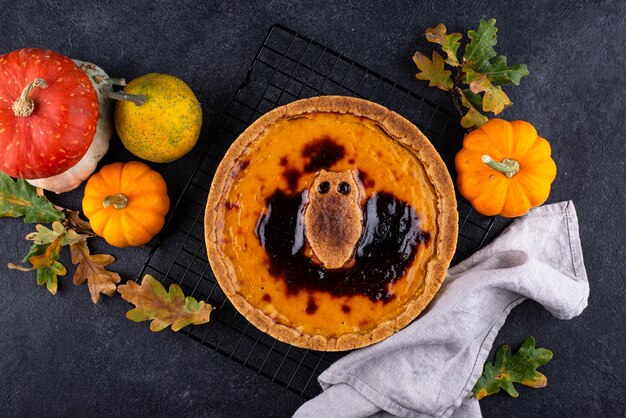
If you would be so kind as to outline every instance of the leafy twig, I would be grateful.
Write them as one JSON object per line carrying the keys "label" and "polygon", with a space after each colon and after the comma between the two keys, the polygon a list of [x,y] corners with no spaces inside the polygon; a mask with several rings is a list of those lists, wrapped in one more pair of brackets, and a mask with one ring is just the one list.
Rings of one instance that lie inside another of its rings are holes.
{"label": "leafy twig", "polygon": [[27,255],[22,259],[22,263],[31,263],[31,268],[9,263],[8,268],[24,271],[36,270],[38,284],[45,285],[50,293],[56,294],[58,287],[58,276],[66,275],[67,269],[59,261],[62,247],[69,246],[72,254],[72,262],[77,265],[73,280],[76,286],[87,281],[93,303],[99,302],[101,293],[112,296],[116,289],[116,285],[120,280],[120,275],[104,268],[116,260],[111,256],[106,254],[91,255],[86,240],[95,236],[89,223],[80,217],[79,212],[58,206],[48,201],[42,189],[33,187],[20,178],[16,181],[0,172],[0,216],[25,216],[25,222],[39,220],[52,222],[51,229],[41,224],[35,226],[36,231],[28,234],[25,238],[33,242]]}
{"label": "leafy twig", "polygon": [[70,246],[72,263],[77,266],[73,278],[74,284],[78,286],[87,281],[92,301],[98,304],[101,293],[112,297],[117,289],[124,299],[136,306],[127,313],[127,318],[136,322],[151,320],[150,329],[157,332],[171,325],[172,330],[177,331],[190,324],[200,325],[209,321],[212,307],[203,301],[198,301],[192,297],[186,297],[179,285],[171,284],[168,294],[163,286],[150,275],[144,277],[141,286],[132,281],[117,287],[121,279],[120,275],[105,268],[116,260],[113,256],[106,254],[91,254],[87,244],[87,239],[95,236],[89,223],[80,217],[79,212],[55,205],[48,201],[42,189],[37,189],[22,180],[15,181],[10,177],[0,172],[0,217],[9,217],[25,216],[25,222],[52,222],[51,228],[37,223],[34,231],[24,237],[33,242],[27,255],[22,259],[22,263],[30,263],[31,267],[8,263],[9,268],[24,271],[37,271],[37,282],[41,285],[45,285],[50,293],[56,294],[58,287],[58,277],[68,274],[65,266],[58,261],[63,247]]}
{"label": "leafy twig", "polygon": [[[460,60],[457,54],[461,46],[462,34],[458,33],[448,34],[445,26],[441,23],[433,28],[428,28],[424,34],[429,42],[438,44],[446,55],[446,60],[434,50],[431,59],[419,52],[415,52],[413,59],[419,70],[415,77],[421,80],[429,81],[429,86],[451,92],[455,108],[462,117],[461,125],[466,128],[473,128],[481,125],[488,120],[481,112],[491,112],[496,115],[512,104],[509,98],[499,85],[519,84],[521,79],[529,74],[527,66],[523,64],[508,66],[506,56],[498,56],[494,48],[497,42],[495,19],[481,20],[477,31],[472,30],[468,31],[469,42],[465,46],[463,55]],[[454,72],[445,68],[444,63],[451,67]],[[462,107],[468,109],[464,114]]]}

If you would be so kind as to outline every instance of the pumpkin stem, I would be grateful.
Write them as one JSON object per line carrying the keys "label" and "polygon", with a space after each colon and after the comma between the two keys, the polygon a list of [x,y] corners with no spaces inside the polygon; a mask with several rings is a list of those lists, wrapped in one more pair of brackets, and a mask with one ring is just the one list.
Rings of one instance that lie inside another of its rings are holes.
{"label": "pumpkin stem", "polygon": [[144,104],[147,98],[143,95],[139,95],[129,94],[112,90],[112,88],[105,88],[112,86],[126,86],[126,82],[124,78],[103,78],[99,80],[95,79],[100,85],[100,92],[107,98],[113,100],[125,101],[129,101],[133,103],[138,106],[140,106]]}
{"label": "pumpkin stem", "polygon": [[103,201],[103,207],[107,209],[110,205],[117,210],[123,209],[127,207],[128,201],[128,197],[121,193],[106,197]]}
{"label": "pumpkin stem", "polygon": [[485,154],[481,157],[481,161],[488,165],[490,167],[504,174],[508,178],[512,177],[519,172],[520,168],[519,162],[515,160],[505,158],[500,162],[493,160],[490,156]]}
{"label": "pumpkin stem", "polygon": [[34,81],[27,85],[19,97],[15,101],[12,105],[12,109],[15,115],[25,117],[29,116],[33,113],[34,109],[34,101],[30,98],[28,96],[35,87],[46,88],[47,86],[46,81],[40,78],[34,79]]}

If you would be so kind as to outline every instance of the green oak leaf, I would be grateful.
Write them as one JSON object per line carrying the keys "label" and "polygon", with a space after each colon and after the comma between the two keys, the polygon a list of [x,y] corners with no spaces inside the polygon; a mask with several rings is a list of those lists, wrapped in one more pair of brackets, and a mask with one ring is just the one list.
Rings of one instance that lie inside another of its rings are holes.
{"label": "green oak leaf", "polygon": [[[32,244],[28,252],[20,262],[25,263],[29,262],[30,258],[36,255],[40,255],[44,253],[48,245],[46,244]],[[31,269],[24,270],[20,269],[18,270],[26,271],[30,271]]]}
{"label": "green oak leaf", "polygon": [[480,94],[474,93],[468,88],[464,89],[462,89],[462,93],[465,97],[472,105],[473,106],[478,109],[482,109],[483,103],[482,105],[483,100],[482,96]]}
{"label": "green oak leaf", "polygon": [[17,179],[15,182],[11,177],[0,171],[0,217],[17,217],[24,216],[24,222],[29,223],[34,223],[39,222],[48,223],[64,219],[65,215],[60,211],[56,210],[46,198],[38,196],[36,189],[23,179]]}
{"label": "green oak leaf", "polygon": [[499,55],[491,63],[487,60],[481,62],[474,66],[474,70],[478,72],[486,75],[491,82],[503,85],[513,84],[519,86],[521,79],[529,74],[528,68],[526,64],[519,64],[511,66],[507,66],[507,57]]}
{"label": "green oak leaf", "polygon": [[37,269],[37,282],[40,286],[45,284],[49,292],[54,295],[57,293],[58,285],[58,276],[66,275],[67,271],[63,264],[55,260],[50,266],[43,268]]}
{"label": "green oak leaf", "polygon": [[443,51],[447,54],[446,63],[452,66],[461,66],[457,56],[457,52],[460,46],[460,41],[462,38],[462,33],[455,33],[447,34],[447,29],[443,23],[440,23],[433,28],[428,28],[425,33],[426,38],[429,42],[441,45]]}
{"label": "green oak leaf", "polygon": [[497,55],[497,54],[493,47],[497,44],[497,39],[496,34],[498,30],[495,26],[496,20],[493,18],[487,21],[480,19],[478,32],[473,30],[468,31],[468,36],[471,40],[465,49],[463,60],[464,66],[467,68],[472,68],[485,60],[489,60]]}
{"label": "green oak leaf", "polygon": [[[487,122],[488,118],[481,114],[471,102],[466,98],[465,91],[461,91],[461,101],[464,107],[468,108],[468,112],[461,118],[461,126],[467,129],[479,127],[486,122]],[[476,96],[480,97],[480,95],[476,95]]]}
{"label": "green oak leaf", "polygon": [[413,60],[420,71],[416,75],[417,79],[429,81],[429,87],[437,87],[442,90],[447,91],[453,88],[454,84],[450,76],[452,71],[444,69],[444,61],[441,55],[433,50],[432,56],[432,60],[420,52],[416,52],[413,56]]}
{"label": "green oak leaf", "polygon": [[498,392],[503,389],[516,399],[519,395],[513,384],[518,383],[535,388],[545,387],[547,383],[547,377],[535,369],[551,361],[553,355],[551,351],[543,348],[535,348],[535,339],[531,335],[524,342],[516,354],[512,356],[510,347],[506,344],[501,346],[497,351],[495,364],[486,361],[483,372],[472,390],[476,398],[480,400],[485,397]]}

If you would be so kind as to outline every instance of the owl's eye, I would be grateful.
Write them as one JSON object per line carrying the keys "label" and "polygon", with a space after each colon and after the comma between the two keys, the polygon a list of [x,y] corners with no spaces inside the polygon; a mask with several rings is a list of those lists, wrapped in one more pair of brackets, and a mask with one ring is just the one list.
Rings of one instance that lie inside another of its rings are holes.
{"label": "owl's eye", "polygon": [[340,194],[345,195],[349,194],[351,189],[351,187],[348,183],[344,182],[342,182],[337,186],[337,190]]}
{"label": "owl's eye", "polygon": [[317,189],[320,194],[325,194],[329,192],[331,187],[330,183],[327,181],[325,181],[319,184]]}

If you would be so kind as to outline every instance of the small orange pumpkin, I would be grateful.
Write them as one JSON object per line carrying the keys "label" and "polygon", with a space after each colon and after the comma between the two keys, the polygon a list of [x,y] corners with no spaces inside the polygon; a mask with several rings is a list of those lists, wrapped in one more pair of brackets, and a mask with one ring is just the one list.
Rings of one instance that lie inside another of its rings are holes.
{"label": "small orange pumpkin", "polygon": [[547,140],[538,136],[536,130],[530,123],[523,121],[510,122],[500,119],[492,119],[465,136],[462,149],[457,153],[455,160],[458,189],[462,196],[469,200],[476,211],[487,216],[517,217],[526,213],[533,207],[543,204],[549,196],[551,185],[556,176],[556,165],[551,156],[551,148]]}
{"label": "small orange pumpkin", "polygon": [[148,243],[162,228],[170,205],[166,183],[160,174],[141,162],[132,161],[127,163],[118,162],[104,166],[99,172],[90,177],[86,185],[82,205],[85,215],[89,220],[93,230],[97,235],[101,236],[110,244],[117,247],[138,246]]}

